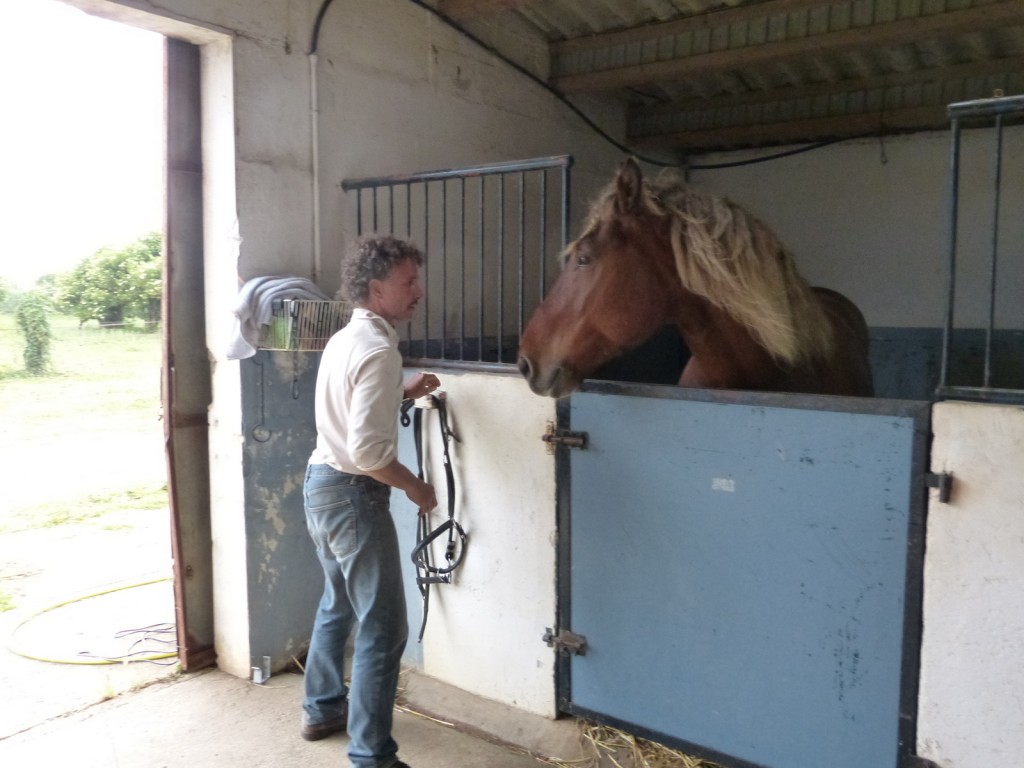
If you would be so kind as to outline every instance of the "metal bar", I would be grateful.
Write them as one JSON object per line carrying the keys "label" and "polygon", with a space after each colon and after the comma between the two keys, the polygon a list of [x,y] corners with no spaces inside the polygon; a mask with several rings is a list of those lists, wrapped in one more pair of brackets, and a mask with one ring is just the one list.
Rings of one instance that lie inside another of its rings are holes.
{"label": "metal bar", "polygon": [[956,269],[957,228],[960,142],[960,124],[958,119],[954,118],[951,125],[952,141],[950,164],[949,215],[949,243],[947,269],[947,305],[943,336],[943,344],[939,383],[939,389],[947,386],[952,343],[954,310]]}
{"label": "metal bar", "polygon": [[404,175],[342,180],[341,187],[345,191],[391,185],[399,183],[432,181],[450,178],[481,176],[554,167],[566,167],[571,164],[572,158],[568,154],[555,156],[475,166],[459,169],[450,169],[427,171]]}
{"label": "metal bar", "polygon": [[447,193],[448,181],[441,181],[442,187],[441,255],[442,272],[441,277],[442,284],[441,291],[442,310],[441,315],[441,345],[440,356],[442,360],[446,359],[447,333],[447,300],[448,296],[447,275]]}
{"label": "metal bar", "polygon": [[519,197],[518,201],[519,211],[518,224],[519,228],[518,237],[518,326],[517,335],[521,338],[523,332],[525,319],[524,314],[525,291],[525,177],[521,171],[518,175],[519,189]]}
{"label": "metal bar", "polygon": [[481,177],[478,196],[479,235],[478,240],[479,259],[478,288],[478,361],[483,362],[484,322],[484,299],[485,247],[484,248],[485,228],[485,179]]}
{"label": "metal bar", "polygon": [[1018,389],[1011,389],[987,387],[949,386],[939,388],[936,392],[937,399],[949,399],[1015,405],[1024,404],[1024,393]]}
{"label": "metal bar", "polygon": [[[429,257],[425,264],[423,280],[424,304],[424,316],[423,357],[429,357],[428,348],[430,317]],[[430,209],[429,181],[425,181],[423,185],[424,191],[424,255],[428,256],[430,227],[429,228]]]}
{"label": "metal bar", "polygon": [[407,366],[416,367],[442,368],[451,370],[482,371],[507,374],[511,371],[509,365],[505,364],[477,361],[455,360],[451,359],[442,361],[434,358],[405,356],[404,362]]}
{"label": "metal bar", "polygon": [[388,189],[389,222],[389,228],[393,233],[395,229],[394,212],[394,187],[391,186],[386,189]]}
{"label": "metal bar", "polygon": [[411,190],[411,183],[406,183],[406,218],[405,235],[407,239],[411,237],[411,213],[412,209]]}
{"label": "metal bar", "polygon": [[1015,96],[983,99],[954,103],[947,106],[947,116],[952,119],[971,117],[989,117],[999,114],[1007,114],[1024,113],[1024,94]]}
{"label": "metal bar", "polygon": [[996,139],[994,166],[994,205],[990,261],[988,319],[986,333],[983,386],[987,387],[991,386],[991,374],[993,333],[995,321],[996,286],[998,255],[1000,209],[1001,191],[1001,174],[1003,139],[1003,131],[1002,114],[997,114],[995,123]]}
{"label": "metal bar", "polygon": [[547,229],[547,172],[542,170],[540,178],[540,201],[539,234],[540,238],[539,249],[540,258],[539,271],[539,292],[538,303],[544,298],[546,290],[546,272],[548,259],[546,247]]}
{"label": "metal bar", "polygon": [[466,289],[466,281],[465,277],[466,267],[466,237],[465,178],[461,178],[460,183],[460,253],[460,332],[459,359],[465,359],[465,325],[466,305],[465,301]]}
{"label": "metal bar", "polygon": [[378,204],[377,197],[377,189],[372,189],[370,195],[370,200],[373,201],[370,207],[370,234],[377,232],[377,208]]}
{"label": "metal bar", "polygon": [[[411,197],[412,193],[412,187],[410,183],[406,183],[406,198],[407,202],[406,211],[406,227],[405,236],[407,240],[411,238],[411,221],[412,201]],[[406,337],[409,342],[409,348],[412,349],[412,323],[410,319],[406,324]]]}
{"label": "metal bar", "polygon": [[570,177],[571,157],[570,162],[562,167],[561,171],[563,196],[560,251],[564,249],[569,241],[568,230],[570,199]]}
{"label": "metal bar", "polygon": [[356,197],[357,219],[357,236],[361,236],[363,232],[362,221],[362,193],[358,192]]}
{"label": "metal bar", "polygon": [[497,329],[497,362],[502,362],[504,358],[504,323],[504,265],[505,201],[504,189],[505,175],[499,175],[498,202],[498,306]]}

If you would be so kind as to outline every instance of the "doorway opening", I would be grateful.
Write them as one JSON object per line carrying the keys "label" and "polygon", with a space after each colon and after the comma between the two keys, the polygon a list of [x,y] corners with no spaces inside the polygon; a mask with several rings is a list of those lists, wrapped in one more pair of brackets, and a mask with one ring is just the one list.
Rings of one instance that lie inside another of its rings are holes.
{"label": "doorway opening", "polygon": [[[4,425],[0,451],[6,486],[0,516],[0,684],[8,695],[0,706],[0,738],[175,673],[177,666],[171,537],[161,404],[162,333],[149,302],[117,304],[112,286],[105,293],[121,310],[119,318],[88,310],[86,294],[107,278],[139,268],[154,271],[153,259],[137,250],[141,240],[164,237],[164,39],[161,35],[87,15],[56,0],[14,3],[3,15],[18,32],[2,54],[3,87],[13,119],[1,127],[5,146],[17,147],[0,186],[5,210],[18,212],[6,222],[0,275],[5,289],[0,316],[0,420]],[[45,301],[48,338],[44,370],[28,372],[23,351],[29,343],[16,309],[29,296]],[[81,266],[84,279],[76,288],[69,276]]]}

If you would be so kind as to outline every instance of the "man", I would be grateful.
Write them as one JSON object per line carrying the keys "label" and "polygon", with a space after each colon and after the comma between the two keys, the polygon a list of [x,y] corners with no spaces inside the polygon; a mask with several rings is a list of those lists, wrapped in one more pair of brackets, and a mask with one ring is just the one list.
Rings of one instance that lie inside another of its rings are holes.
{"label": "man", "polygon": [[[318,740],[347,729],[350,739],[348,754],[353,768],[410,768],[397,759],[397,745],[392,737],[392,711],[408,629],[396,530],[389,511],[390,488],[400,489],[424,514],[437,505],[435,490],[396,459],[398,415],[402,399],[423,397],[439,387],[436,375],[418,373],[403,386],[402,362],[395,325],[410,320],[422,295],[418,274],[424,256],[413,244],[387,236],[373,236],[361,240],[343,265],[342,285],[354,308],[350,323],[330,339],[322,355],[315,391],[316,446],[309,461],[304,488],[307,524],[325,574],[324,591],[315,619],[305,670],[304,718],[301,733],[306,740]],[[352,627],[356,626],[350,688],[344,684],[344,649]]]}

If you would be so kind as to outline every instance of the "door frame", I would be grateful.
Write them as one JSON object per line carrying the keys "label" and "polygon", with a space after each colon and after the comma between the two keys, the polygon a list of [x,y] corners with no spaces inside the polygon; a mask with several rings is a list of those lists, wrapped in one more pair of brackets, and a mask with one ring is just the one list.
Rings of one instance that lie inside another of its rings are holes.
{"label": "door frame", "polygon": [[161,390],[170,510],[178,657],[183,670],[192,671],[214,664],[213,584],[207,411],[212,398],[211,371],[207,350],[205,324],[202,131],[201,126],[201,57],[198,45],[167,37],[165,43],[166,208],[162,300],[163,353]]}

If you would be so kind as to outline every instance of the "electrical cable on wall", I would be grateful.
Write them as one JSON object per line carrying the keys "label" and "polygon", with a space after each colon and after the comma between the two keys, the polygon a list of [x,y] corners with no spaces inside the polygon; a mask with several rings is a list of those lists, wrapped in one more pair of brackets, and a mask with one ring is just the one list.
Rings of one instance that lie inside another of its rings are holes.
{"label": "electrical cable on wall", "polygon": [[[616,139],[598,125],[560,91],[466,29],[452,18],[421,0],[407,0],[413,4],[432,14],[461,35],[501,61],[545,90],[571,111],[600,137],[620,151],[646,163],[661,167],[681,167],[688,171],[697,170],[716,170],[734,168],[776,160],[815,150],[852,139],[869,137],[876,134],[870,132],[863,135],[826,140],[756,158],[718,163],[680,165],[642,155]],[[322,20],[333,0],[325,0],[318,11],[311,35],[309,55],[316,54]]]}

